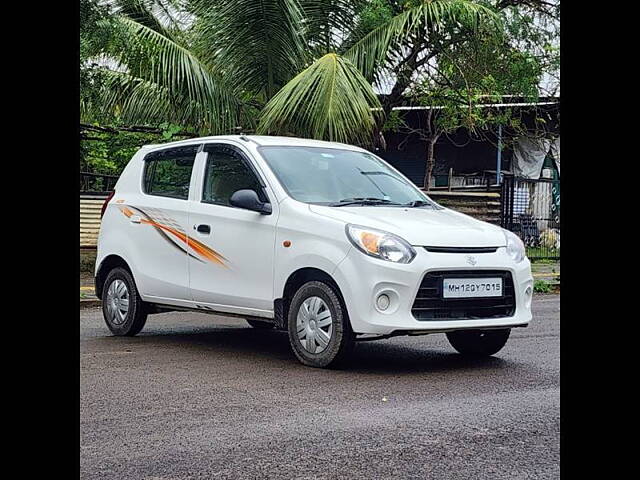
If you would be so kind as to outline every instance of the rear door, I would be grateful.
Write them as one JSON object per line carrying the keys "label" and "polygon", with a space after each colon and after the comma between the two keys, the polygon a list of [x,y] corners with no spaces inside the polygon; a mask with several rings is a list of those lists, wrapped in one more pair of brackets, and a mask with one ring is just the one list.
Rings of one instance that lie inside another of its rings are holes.
{"label": "rear door", "polygon": [[[274,195],[251,160],[248,154],[235,145],[226,143],[206,144],[203,150],[207,153],[197,165],[200,191],[199,195],[191,201],[189,218],[194,241],[193,250],[195,254],[188,259],[192,299],[197,303],[217,310],[271,317],[273,309],[273,283],[274,249],[276,224],[279,210]],[[243,189],[253,189],[263,201],[271,201],[273,212],[267,215],[231,206],[229,200],[234,192]]]}
{"label": "rear door", "polygon": [[149,153],[144,159],[142,174],[141,193],[129,198],[118,207],[126,222],[126,236],[129,240],[136,272],[136,282],[143,297],[147,300],[171,303],[189,301],[187,262],[188,254],[187,232],[188,220],[187,206],[195,158],[199,145],[191,145],[166,149]]}

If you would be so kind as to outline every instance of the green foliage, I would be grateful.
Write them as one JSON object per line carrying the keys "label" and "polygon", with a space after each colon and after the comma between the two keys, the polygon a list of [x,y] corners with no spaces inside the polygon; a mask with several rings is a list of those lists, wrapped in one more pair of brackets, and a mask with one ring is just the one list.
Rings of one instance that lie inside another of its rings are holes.
{"label": "green foliage", "polygon": [[306,47],[313,58],[318,58],[327,53],[342,51],[347,38],[354,35],[357,23],[353,20],[360,17],[363,9],[369,4],[371,0],[299,0],[304,17],[302,36],[305,40]]}
{"label": "green foliage", "polygon": [[[505,96],[518,96],[527,102],[535,102],[538,98],[538,87],[542,73],[541,65],[531,53],[519,50],[512,45],[504,32],[495,30],[485,22],[475,26],[470,33],[468,25],[462,25],[458,22],[444,21],[439,24],[439,29],[430,34],[431,44],[429,48],[437,62],[426,69],[424,73],[408,90],[412,104],[430,107],[425,124],[419,129],[410,128],[401,118],[385,124],[384,128],[416,134],[432,144],[442,135],[464,128],[476,139],[493,137],[486,132],[492,132],[499,125],[514,131],[524,130],[519,114],[511,108],[486,108],[486,104],[503,103]],[[425,183],[429,182],[435,159],[434,150],[429,150]],[[502,15],[499,22],[504,23],[505,19]]]}
{"label": "green foliage", "polygon": [[[557,263],[557,260],[545,258],[541,258],[529,257],[529,249],[527,249],[527,256],[533,265],[534,264],[542,264],[540,265],[549,264],[553,264]],[[552,269],[552,273],[556,271]]]}
{"label": "green foliage", "polygon": [[[487,8],[468,0],[427,0],[404,2],[388,7],[382,1],[310,0],[235,0],[225,1],[193,0],[185,4],[194,21],[180,29],[175,21],[167,26],[155,20],[153,12],[168,2],[159,0],[118,0],[108,15],[95,22],[97,28],[110,32],[109,41],[99,43],[95,52],[109,59],[112,64],[92,64],[91,70],[97,80],[93,83],[94,94],[82,104],[82,118],[87,121],[96,119],[101,122],[156,125],[164,121],[196,127],[200,133],[229,133],[239,126],[251,129],[259,122],[261,131],[290,131],[300,135],[327,139],[370,138],[375,126],[370,108],[379,106],[366,79],[375,74],[373,68],[379,66],[422,28],[436,28],[439,22],[452,21],[474,28],[486,21],[494,22],[497,16]],[[288,93],[294,93],[299,101],[311,94],[312,104],[294,103],[295,109],[284,105]]]}
{"label": "green foliage", "polygon": [[172,141],[176,134],[182,130],[182,127],[179,125],[175,125],[165,122],[159,125],[163,129],[162,134],[162,139],[166,141]]}
{"label": "green foliage", "polygon": [[[333,54],[326,54],[290,81],[265,107],[262,113],[262,120],[257,131],[261,133],[292,133],[296,135],[328,139],[332,141],[358,143],[369,143],[369,138],[375,124],[374,109],[381,107],[371,86],[362,75],[346,58]],[[302,111],[307,111],[302,116],[298,113]]]}
{"label": "green foliage", "polygon": [[534,283],[534,292],[539,293],[549,293],[553,290],[551,284],[544,280],[536,280]]}
{"label": "green foliage", "polygon": [[365,7],[360,12],[358,29],[359,27],[362,32],[368,33],[374,29],[388,23],[394,15],[394,7],[386,0],[373,0],[366,3]]}
{"label": "green foliage", "polygon": [[426,40],[430,33],[438,32],[445,24],[461,26],[471,32],[482,26],[495,32],[500,32],[501,27],[498,15],[488,7],[466,0],[438,0],[407,2],[402,12],[394,16],[367,34],[361,39],[353,44],[345,54],[367,78],[375,78],[377,73],[384,73],[384,66],[390,61],[397,60],[406,48],[417,35]]}
{"label": "green foliage", "polygon": [[80,0],[80,33],[79,56],[81,68],[79,77],[80,91],[80,101],[81,111],[86,109],[88,105],[92,104],[98,101],[97,93],[101,82],[100,72],[97,68],[97,57],[104,46],[108,44],[111,34],[110,28],[104,24],[109,14],[108,9],[97,0]]}
{"label": "green foliage", "polygon": [[181,126],[168,123],[164,123],[159,126],[161,130],[157,133],[129,132],[125,131],[111,132],[105,132],[85,131],[80,143],[81,160],[79,170],[105,174],[119,174],[137,150],[143,145],[160,143],[187,138],[179,133],[184,130]]}
{"label": "green foliage", "polygon": [[506,112],[485,113],[477,105],[505,94],[537,97],[536,83],[544,69],[554,65],[555,38],[551,29],[541,28],[539,19],[527,3],[496,9],[502,2],[484,0],[112,0],[81,0],[80,56],[81,60],[81,118],[84,123],[115,126],[130,125],[161,127],[159,133],[92,132],[93,140],[84,140],[80,149],[84,168],[116,172],[140,143],[167,141],[185,129],[197,134],[233,133],[240,129],[360,143],[370,143],[379,122],[386,129],[401,129],[401,116],[388,114],[392,105],[380,105],[371,83],[396,78],[396,85],[406,81],[417,104],[445,106],[434,125],[446,131],[462,126],[472,129],[498,123],[510,125],[517,121]]}
{"label": "green foliage", "polygon": [[504,8],[501,13],[504,20],[506,38],[509,44],[519,51],[525,53],[535,59],[545,75],[542,87],[543,95],[553,95],[558,93],[559,83],[560,55],[559,34],[560,0],[551,0],[547,2],[517,2]]}
{"label": "green foliage", "polygon": [[208,0],[196,0],[194,10],[198,18],[194,41],[194,53],[214,72],[219,65],[239,90],[246,91],[263,98],[269,99],[301,69],[308,57],[303,40],[302,31],[303,13],[297,0],[238,0],[223,2],[212,2]]}
{"label": "green foliage", "polygon": [[110,21],[117,38],[105,50],[114,60],[128,67],[128,72],[106,69],[101,70],[105,78],[100,95],[99,109],[108,111],[125,123],[153,124],[163,120],[181,124],[200,126],[201,130],[213,133],[227,132],[239,124],[241,103],[234,88],[200,61],[189,49],[166,36],[125,16],[118,16]]}
{"label": "green foliage", "polygon": [[391,1],[387,0],[371,0],[364,3],[358,14],[357,19],[351,33],[351,38],[348,39],[343,46],[347,48],[351,46],[352,42],[362,38],[373,30],[389,23],[395,14],[400,13],[401,10],[398,5],[393,5]]}
{"label": "green foliage", "polygon": [[538,262],[540,257],[555,257],[560,258],[560,249],[541,247],[527,247],[527,257],[534,261]]}
{"label": "green foliage", "polygon": [[386,131],[395,133],[399,132],[404,124],[404,122],[400,111],[394,110],[386,117],[382,130],[386,132]]}
{"label": "green foliage", "polygon": [[81,170],[106,174],[116,174],[120,172],[138,149],[145,144],[152,143],[156,139],[147,134],[133,133],[122,133],[118,134],[106,133],[94,133],[90,141],[85,140],[81,141]]}

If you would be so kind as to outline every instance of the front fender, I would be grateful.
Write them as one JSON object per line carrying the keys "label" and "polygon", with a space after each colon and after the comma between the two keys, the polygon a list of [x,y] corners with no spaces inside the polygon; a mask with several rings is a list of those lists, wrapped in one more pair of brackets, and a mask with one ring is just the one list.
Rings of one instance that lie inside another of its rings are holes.
{"label": "front fender", "polygon": [[303,268],[316,268],[331,276],[337,267],[353,247],[346,237],[343,222],[311,212],[307,205],[294,202],[286,201],[281,204],[282,210],[276,233],[274,271],[274,299],[282,298],[287,281],[294,272]]}

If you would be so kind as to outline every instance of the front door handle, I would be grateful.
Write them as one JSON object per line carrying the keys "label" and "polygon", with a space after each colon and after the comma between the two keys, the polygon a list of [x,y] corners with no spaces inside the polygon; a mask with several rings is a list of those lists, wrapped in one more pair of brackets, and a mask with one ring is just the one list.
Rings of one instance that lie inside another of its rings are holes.
{"label": "front door handle", "polygon": [[130,222],[135,223],[141,223],[141,216],[139,215],[135,215],[135,214],[130,217]]}
{"label": "front door handle", "polygon": [[198,225],[193,227],[197,230],[197,232],[205,234],[209,234],[211,233],[211,229],[210,225],[202,224]]}

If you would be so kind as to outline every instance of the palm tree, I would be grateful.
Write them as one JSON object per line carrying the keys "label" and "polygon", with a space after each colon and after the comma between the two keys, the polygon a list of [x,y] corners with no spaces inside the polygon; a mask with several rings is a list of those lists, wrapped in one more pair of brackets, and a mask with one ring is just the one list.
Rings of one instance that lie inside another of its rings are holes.
{"label": "palm tree", "polygon": [[[413,55],[414,64],[419,53],[411,51],[418,37],[423,45],[446,25],[471,32],[480,27],[500,33],[498,16],[489,8],[469,0],[405,0],[392,14],[368,29],[359,21],[362,10],[371,6],[370,0],[114,0],[111,4],[114,14],[105,27],[110,29],[109,41],[100,48],[102,82],[98,101],[85,106],[82,113],[108,112],[129,123],[152,123],[169,122],[192,126],[204,134],[230,133],[239,127],[261,133],[286,134],[351,143],[369,144],[384,111],[374,89],[391,75],[398,75],[398,65]],[[420,62],[429,61],[423,53]]]}

